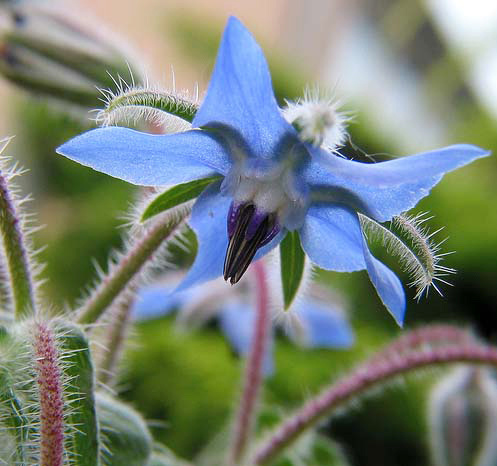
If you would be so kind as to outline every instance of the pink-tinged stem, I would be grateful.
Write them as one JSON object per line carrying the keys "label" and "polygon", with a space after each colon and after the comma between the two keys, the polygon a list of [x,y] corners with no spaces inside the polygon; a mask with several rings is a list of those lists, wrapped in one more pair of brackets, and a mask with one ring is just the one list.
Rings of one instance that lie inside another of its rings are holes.
{"label": "pink-tinged stem", "polygon": [[34,339],[34,350],[37,373],[37,381],[39,393],[40,413],[40,466],[62,466],[64,459],[64,412],[63,389],[59,364],[59,356],[53,333],[47,325],[43,322],[35,324]]}
{"label": "pink-tinged stem", "polygon": [[403,334],[372,357],[369,363],[375,362],[390,357],[398,358],[403,353],[425,347],[432,347],[446,345],[476,343],[475,337],[467,330],[455,326],[443,324],[431,325],[420,327]]}
{"label": "pink-tinged stem", "polygon": [[456,345],[408,352],[397,358],[379,360],[375,363],[368,363],[363,365],[325,390],[319,395],[309,401],[291,417],[282,423],[267,440],[260,445],[256,450],[253,460],[250,464],[264,465],[269,463],[277,456],[303,432],[308,428],[314,425],[324,417],[330,415],[345,403],[361,395],[368,390],[402,374],[425,367],[457,362],[474,363],[497,366],[497,348],[475,344],[467,344],[462,346]]}
{"label": "pink-tinged stem", "polygon": [[229,459],[229,464],[238,464],[242,458],[246,448],[256,414],[256,406],[263,377],[263,362],[268,346],[268,341],[271,319],[269,308],[269,298],[265,266],[263,262],[260,260],[252,264],[251,268],[255,281],[257,301],[255,324],[251,348],[246,366],[244,384],[239,407],[235,420],[231,449]]}

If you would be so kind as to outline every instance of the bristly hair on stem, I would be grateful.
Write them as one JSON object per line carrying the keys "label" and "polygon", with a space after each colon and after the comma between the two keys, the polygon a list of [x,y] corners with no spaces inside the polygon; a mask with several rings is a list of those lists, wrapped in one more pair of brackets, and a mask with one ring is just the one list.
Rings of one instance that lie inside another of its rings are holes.
{"label": "bristly hair on stem", "polygon": [[416,288],[415,300],[419,298],[432,287],[441,295],[443,295],[435,282],[438,281],[450,285],[452,285],[441,277],[456,273],[454,269],[441,265],[440,262],[445,255],[451,254],[451,252],[440,254],[440,248],[446,239],[436,243],[433,238],[442,228],[430,233],[424,223],[434,217],[428,217],[426,213],[421,213],[413,216],[402,214],[393,218],[391,224],[392,230],[368,217],[360,213],[359,216],[362,228],[369,240],[379,239],[388,252],[398,257],[402,268],[413,278],[409,285]]}
{"label": "bristly hair on stem", "polygon": [[324,418],[332,415],[345,406],[402,375],[410,373],[420,369],[431,367],[438,367],[450,363],[471,363],[497,367],[497,348],[477,342],[469,341],[463,344],[459,342],[456,344],[430,347],[412,350],[407,352],[400,357],[385,358],[377,357],[372,361],[368,361],[335,382],[316,396],[310,399],[297,411],[291,416],[281,422],[272,432],[255,447],[251,456],[250,464],[265,465],[271,464],[275,458],[304,432],[315,425]]}
{"label": "bristly hair on stem", "polygon": [[146,280],[149,272],[163,256],[163,252],[167,249],[168,245],[181,234],[184,221],[191,211],[191,202],[180,207],[164,213],[155,217],[140,227],[137,222],[133,226],[133,220],[128,221],[132,227],[129,234],[125,239],[125,245],[122,252],[118,251],[111,256],[106,273],[98,269],[99,279],[93,289],[87,294],[87,298],[82,302],[78,315],[78,323],[83,324],[94,324],[116,301],[122,294],[130,289],[135,289]]}
{"label": "bristly hair on stem", "polygon": [[11,165],[7,164],[9,159],[1,155],[11,139],[2,139],[0,143],[0,228],[8,274],[11,295],[12,309],[17,319],[23,318],[35,313],[37,302],[36,290],[40,283],[35,281],[42,268],[37,266],[34,261],[35,253],[31,247],[30,235],[36,230],[30,224],[32,218],[24,212],[23,204],[31,199],[27,197],[21,198],[18,189],[12,181],[15,177],[25,173],[15,163]]}
{"label": "bristly hair on stem", "polygon": [[174,82],[171,90],[164,90],[146,83],[143,87],[127,83],[121,78],[115,81],[118,91],[106,90],[102,89],[104,108],[98,111],[95,120],[98,125],[104,126],[124,124],[136,125],[141,122],[145,122],[161,128],[166,133],[184,131],[191,128],[191,123],[198,109],[198,87],[192,97],[188,91],[176,91]]}

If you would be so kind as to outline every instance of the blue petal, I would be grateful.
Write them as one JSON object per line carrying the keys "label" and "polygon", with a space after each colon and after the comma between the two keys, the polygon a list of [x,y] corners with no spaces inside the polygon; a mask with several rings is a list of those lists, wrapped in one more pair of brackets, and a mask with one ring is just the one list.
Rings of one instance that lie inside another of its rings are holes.
{"label": "blue petal", "polygon": [[[224,305],[222,310],[219,315],[219,320],[221,328],[227,339],[236,352],[244,356],[249,354],[253,338],[255,321],[255,312],[251,308],[240,303],[231,302]],[[263,365],[263,372],[266,376],[272,374],[274,370],[273,355],[273,339],[271,331],[271,335],[264,358]]]}
{"label": "blue petal", "polygon": [[144,133],[121,127],[107,127],[92,130],[75,137],[58,148],[57,152],[81,164],[115,177],[138,185],[157,186],[175,184],[209,176],[215,173],[226,174],[231,165],[229,157],[222,145],[216,141],[211,133],[200,130],[195,130],[165,135],[155,135]]}
{"label": "blue petal", "polygon": [[[199,197],[193,207],[189,224],[196,234],[198,245],[197,255],[191,268],[177,289],[179,291],[221,276],[223,272],[225,256],[228,244],[227,225],[227,216],[232,199],[220,193],[221,180],[209,186]],[[274,248],[283,238],[285,232],[280,232],[266,245],[259,249],[255,256],[254,260],[258,260]]]}
{"label": "blue petal", "polygon": [[313,202],[336,202],[348,205],[381,222],[389,220],[394,216],[415,206],[419,200],[428,195],[432,187],[440,181],[444,174],[491,153],[470,145],[455,145],[445,148],[384,162],[368,164],[350,161],[317,149],[309,149],[312,153],[312,161],[304,170],[304,177],[311,186]]}
{"label": "blue petal", "polygon": [[[354,342],[354,336],[352,330],[348,321],[343,313],[337,310],[331,308],[314,300],[306,300],[298,304],[297,308],[294,312],[299,319],[305,333],[304,338],[304,344],[309,347],[338,348],[349,348]],[[289,327],[289,336],[295,339],[297,338],[297,332],[291,327]]]}
{"label": "blue petal", "polygon": [[196,127],[205,126],[209,127],[228,126],[239,133],[257,157],[269,158],[273,156],[278,145],[288,134],[294,135],[295,131],[283,118],[274,96],[269,70],[261,48],[250,33],[237,18],[230,17],[221,42],[215,66],[205,99],[192,124]]}
{"label": "blue petal", "polygon": [[225,255],[228,243],[227,226],[227,218],[229,207],[232,202],[231,198],[223,196],[219,191],[221,182],[216,182],[209,186],[199,197],[193,207],[189,224],[196,234],[198,245],[198,252],[193,264],[183,281],[178,287],[178,291],[218,277],[222,275]]}
{"label": "blue petal", "polygon": [[346,272],[366,269],[362,244],[362,233],[356,213],[345,207],[338,205],[328,205],[318,204],[310,207],[303,226],[300,230],[300,236],[303,248],[313,263],[325,269]]}
{"label": "blue petal", "polygon": [[186,298],[183,293],[172,293],[173,288],[162,285],[153,285],[145,287],[140,290],[132,308],[131,314],[134,319],[141,320],[149,319],[165,315],[177,308],[181,307]]}
{"label": "blue petal", "polygon": [[371,254],[365,239],[363,237],[364,256],[366,261],[368,274],[380,298],[387,309],[392,315],[399,326],[403,325],[406,303],[405,294],[401,283],[397,276],[386,266]]}

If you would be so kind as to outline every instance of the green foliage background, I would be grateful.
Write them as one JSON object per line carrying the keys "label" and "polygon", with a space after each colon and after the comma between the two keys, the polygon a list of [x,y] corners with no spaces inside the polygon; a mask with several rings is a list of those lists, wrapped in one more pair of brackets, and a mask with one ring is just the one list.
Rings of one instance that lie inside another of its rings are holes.
{"label": "green foliage background", "polygon": [[[17,123],[16,153],[24,153],[24,165],[31,170],[29,191],[34,191],[36,209],[46,227],[35,235],[36,246],[48,245],[40,254],[41,261],[47,264],[45,290],[56,310],[66,303],[74,303],[81,295],[82,285],[91,283],[96,272],[90,258],[104,265],[110,248],[120,246],[119,217],[134,199],[135,189],[125,183],[94,172],[55,155],[54,147],[90,126],[86,122],[26,96],[17,96],[7,107]],[[240,361],[230,350],[214,324],[192,334],[178,334],[174,329],[172,317],[139,324],[134,335],[135,344],[127,355],[120,387],[123,395],[150,420],[155,435],[179,454],[192,458],[212,439],[215,432],[226,428],[239,389]],[[459,271],[451,280],[455,287],[444,287],[444,299],[433,292],[428,300],[409,301],[405,326],[410,329],[420,323],[446,321],[466,324],[495,343],[497,324],[497,210],[493,202],[497,197],[497,166],[495,155],[447,176],[419,206],[420,211],[428,210],[436,216],[430,223],[434,229],[445,224],[449,238],[444,249],[458,251],[445,262]],[[289,411],[327,382],[339,376],[400,332],[379,301],[365,273],[345,274],[322,272],[318,278],[324,283],[328,283],[348,297],[352,322],[357,334],[357,344],[352,351],[305,351],[295,348],[279,335],[276,346],[276,373],[267,382],[263,402]],[[431,373],[422,378],[403,381],[365,400],[322,427],[323,432],[340,442],[352,465],[428,465],[425,420],[425,394],[435,374]],[[223,22],[211,24],[193,16],[176,16],[165,21],[184,56],[201,69],[212,65]],[[497,151],[496,122],[473,102],[460,109],[466,117],[452,128],[455,142],[464,141]],[[293,63],[268,52],[276,93],[279,99],[298,97],[307,82],[313,80]],[[350,130],[353,142],[368,153],[395,153],[395,147],[375,136],[358,114]],[[383,259],[398,271],[395,261],[378,253]],[[180,258],[185,262],[193,260],[191,255]],[[346,154],[353,151],[353,147],[345,147]],[[407,290],[411,299],[415,292]]]}

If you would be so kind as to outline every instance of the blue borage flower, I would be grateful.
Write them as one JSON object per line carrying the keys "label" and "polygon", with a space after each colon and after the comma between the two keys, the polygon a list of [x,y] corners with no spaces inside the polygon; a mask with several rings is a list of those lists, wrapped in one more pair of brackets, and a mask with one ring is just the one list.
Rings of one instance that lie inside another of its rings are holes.
{"label": "blue borage flower", "polygon": [[325,269],[346,272],[366,270],[382,301],[398,323],[402,324],[405,307],[405,294],[397,276],[369,252],[358,218],[359,212],[381,223],[415,206],[445,174],[489,153],[472,145],[457,145],[385,162],[368,164],[347,160],[301,139],[295,128],[285,120],[274,96],[269,71],[262,51],[252,36],[236,18],[230,18],[222,39],[216,63],[206,96],[192,123],[192,130],[169,135],[153,135],[118,127],[96,129],[80,135],[58,148],[59,153],[97,170],[138,185],[156,186],[176,184],[219,174],[224,178],[208,186],[194,204],[189,223],[197,235],[199,247],[195,262],[181,285],[180,290],[222,275],[233,284],[238,281],[254,257],[261,257],[278,244],[288,231],[297,231],[304,250],[313,263]]}
{"label": "blue borage flower", "polygon": [[[248,354],[251,347],[254,329],[255,314],[254,307],[250,301],[250,294],[246,288],[242,286],[227,292],[224,284],[215,281],[174,293],[174,287],[167,283],[150,285],[140,290],[132,309],[132,315],[135,320],[147,320],[166,315],[178,309],[176,320],[180,327],[197,327],[212,318],[217,318],[220,328],[235,351],[244,356]],[[353,345],[354,337],[352,330],[340,303],[329,291],[313,285],[307,298],[297,301],[291,313],[278,313],[274,316],[268,349],[264,359],[264,372],[267,376],[274,371],[273,351],[274,329],[279,326],[293,342],[302,347],[311,348],[346,349]]]}

